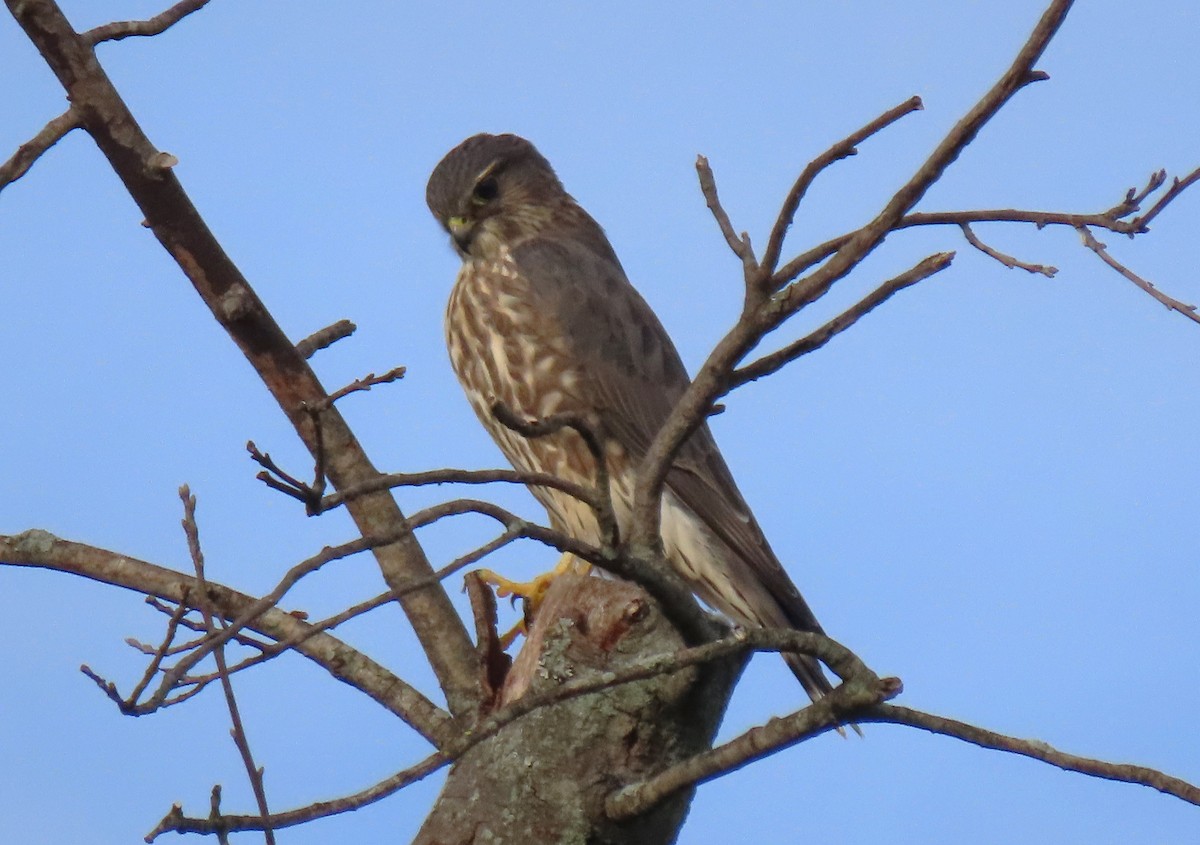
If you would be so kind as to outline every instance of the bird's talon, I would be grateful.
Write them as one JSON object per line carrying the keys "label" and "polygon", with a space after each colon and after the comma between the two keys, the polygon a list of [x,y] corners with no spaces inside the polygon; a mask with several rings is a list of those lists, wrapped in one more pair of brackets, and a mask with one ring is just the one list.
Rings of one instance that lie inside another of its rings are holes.
{"label": "bird's talon", "polygon": [[506,648],[520,635],[527,633],[527,623],[536,613],[555,578],[568,572],[587,574],[590,570],[590,565],[579,561],[570,554],[564,554],[553,570],[541,574],[527,582],[518,582],[504,577],[489,569],[481,569],[476,572],[484,582],[491,585],[499,597],[509,597],[511,606],[515,607],[518,598],[524,602],[524,618],[500,638],[501,647]]}

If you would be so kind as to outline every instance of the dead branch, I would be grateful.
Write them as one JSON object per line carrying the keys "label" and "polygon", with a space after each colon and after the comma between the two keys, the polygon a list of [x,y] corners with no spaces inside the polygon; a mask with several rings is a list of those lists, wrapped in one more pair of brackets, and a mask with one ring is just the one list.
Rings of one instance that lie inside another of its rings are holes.
{"label": "dead branch", "polygon": [[821,347],[899,291],[915,284],[947,268],[955,256],[954,252],[931,255],[907,271],[886,282],[862,300],[816,330],[779,350],[733,371],[728,378],[728,390],[774,373],[792,361]]}
{"label": "dead branch", "polygon": [[73,106],[62,114],[51,120],[31,139],[18,147],[17,151],[0,166],[0,190],[25,175],[38,158],[74,129],[81,127],[81,119],[78,110]]}
{"label": "dead branch", "polygon": [[351,320],[342,319],[318,331],[296,343],[296,351],[306,360],[310,358],[317,352],[328,347],[334,343],[350,336],[356,331],[357,327]]}
{"label": "dead branch", "polygon": [[998,733],[966,723],[901,706],[880,703],[857,713],[856,718],[863,722],[889,723],[909,726],[961,740],[985,748],[1026,756],[1066,770],[1104,779],[1147,786],[1200,807],[1200,788],[1180,779],[1150,768],[1136,765],[1112,763],[1062,752],[1039,740],[1025,740]]}
{"label": "dead branch", "polygon": [[[1150,222],[1185,190],[1200,179],[1200,166],[1182,179],[1175,177],[1171,186],[1146,214],[1132,221],[1131,225],[1137,227],[1137,231],[1144,231]],[[1165,179],[1165,170],[1163,174]]]}
{"label": "dead branch", "polygon": [[1200,324],[1200,314],[1197,314],[1197,306],[1186,304],[1162,292],[1152,283],[1131,271],[1108,253],[1106,245],[1098,241],[1085,226],[1076,227],[1085,245],[1097,255],[1110,267],[1161,303],[1169,310],[1175,311]]}
{"label": "dead branch", "polygon": [[707,158],[701,155],[697,157],[696,167],[701,191],[706,203],[730,249],[743,262],[744,274],[747,279],[752,278],[757,270],[757,263],[748,241],[748,236],[745,232],[740,236],[735,232],[728,214],[720,202],[714,177]]}
{"label": "dead branch", "polygon": [[[278,642],[296,638],[295,650],[337,678],[368,695],[435,745],[445,741],[446,735],[453,731],[448,715],[398,676],[330,634],[311,631],[311,625],[282,610],[273,607],[254,615],[247,627]],[[0,559],[9,565],[41,567],[79,576],[180,604],[188,603],[187,596],[199,588],[193,577],[110,551],[62,540],[44,531],[32,530],[14,536],[0,535]],[[257,603],[254,598],[209,581],[208,598],[220,615],[233,620]]]}
{"label": "dead branch", "polygon": [[368,391],[374,386],[391,383],[400,379],[405,375],[406,367],[398,366],[378,376],[374,373],[370,373],[365,376],[354,381],[332,393],[318,404],[317,410],[325,410],[335,402],[349,394],[356,392]]}
{"label": "dead branch", "polygon": [[[715,400],[727,390],[731,373],[742,358],[770,332],[811,302],[816,301],[871,253],[913,208],[990,119],[1024,86],[1048,77],[1033,67],[1071,8],[1072,0],[1053,0],[1009,68],[971,110],[950,131],[907,183],[893,195],[876,217],[837,246],[818,269],[805,278],[791,282],[795,260],[771,277],[770,288],[779,292],[764,300],[748,284],[743,315],[714,349],[666,421],[637,469],[630,543],[635,550],[653,549],[660,532],[661,493],[669,470],[681,445],[704,420]],[[711,208],[715,195],[706,166],[701,168],[701,180]],[[781,222],[776,220],[779,242],[789,216],[790,201],[785,201]],[[722,209],[718,218],[728,242],[733,229]],[[810,169],[814,174],[821,169],[819,161]]]}
{"label": "dead branch", "polygon": [[[264,825],[263,829],[265,842],[269,845],[275,845],[274,833],[267,820],[270,815],[265,792],[262,767],[256,767],[237,703],[227,665],[223,646],[217,646],[213,653],[231,721],[231,734],[241,757]],[[178,491],[184,506],[184,517],[182,522],[199,589],[196,593],[207,634],[211,638],[217,635],[216,618],[207,595],[207,585],[204,556],[200,545],[198,525],[195,518],[196,498],[185,484]]]}
{"label": "dead branch", "polygon": [[[310,411],[328,396],[320,382],[207,227],[172,171],[143,131],[97,61],[90,41],[75,33],[54,0],[5,0],[6,6],[59,79],[85,127],[144,214],[146,223],[183,271],[215,317],[247,357],[313,456],[322,455],[330,481],[339,489],[373,478],[378,474],[335,407],[320,413],[323,448],[318,449],[318,434]],[[470,716],[482,698],[467,629],[440,584],[406,594],[400,601],[444,692],[452,713]],[[404,517],[392,497],[382,492],[347,502],[348,511],[364,536],[382,536],[396,532],[397,542],[371,549],[390,587],[429,575],[433,569],[411,533],[403,533]]]}
{"label": "dead branch", "polygon": [[641,814],[680,789],[713,779],[783,749],[838,727],[844,713],[857,714],[861,708],[884,701],[900,692],[901,686],[896,678],[883,678],[871,683],[842,684],[822,698],[787,716],[773,719],[763,725],[752,728],[736,738],[670,767],[642,782],[623,787],[610,795],[606,802],[606,812],[612,820],[622,820]]}
{"label": "dead branch", "polygon": [[319,507],[321,512],[337,507],[352,498],[381,490],[399,487],[414,487],[438,484],[461,484],[474,485],[496,483],[520,484],[527,486],[541,486],[560,490],[581,501],[592,505],[594,498],[593,492],[579,485],[548,473],[528,472],[509,469],[467,470],[448,468],[421,472],[384,474],[364,483],[352,486],[326,496],[321,501]]}
{"label": "dead branch", "polygon": [[1058,271],[1054,266],[1027,263],[993,248],[979,239],[969,224],[964,222],[961,226],[962,231],[969,244],[981,252],[999,262],[1009,269],[1022,269],[1032,274],[1041,274],[1052,279]]}
{"label": "dead branch", "polygon": [[763,282],[773,275],[778,264],[785,236],[793,221],[797,210],[808,189],[819,174],[838,161],[857,154],[857,145],[909,114],[924,108],[920,97],[914,96],[884,113],[852,134],[836,143],[808,164],[797,179],[786,197],[769,237],[762,261]]}
{"label": "dead branch", "polygon": [[257,816],[233,815],[202,818],[184,817],[181,805],[176,804],[145,838],[146,843],[152,842],[160,835],[167,832],[213,834],[226,832],[263,830],[266,823],[275,830],[293,826],[317,819],[352,811],[376,802],[425,777],[448,764],[450,760],[444,753],[436,752],[414,765],[398,772],[383,781],[352,795],[332,800],[317,802],[298,809],[273,814],[265,819]]}
{"label": "dead branch", "polygon": [[182,0],[161,13],[145,20],[112,22],[89,30],[81,35],[85,43],[93,45],[106,41],[120,40],[132,36],[154,36],[162,33],[186,16],[198,11],[208,4],[209,0]]}

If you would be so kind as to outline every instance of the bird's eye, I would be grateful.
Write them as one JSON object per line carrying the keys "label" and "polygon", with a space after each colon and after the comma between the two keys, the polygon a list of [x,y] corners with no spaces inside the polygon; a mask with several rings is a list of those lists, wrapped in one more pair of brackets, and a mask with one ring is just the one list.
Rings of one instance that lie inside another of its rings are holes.
{"label": "bird's eye", "polygon": [[489,177],[482,180],[476,184],[472,193],[472,202],[478,205],[483,205],[495,199],[498,194],[498,185],[497,180],[493,177]]}

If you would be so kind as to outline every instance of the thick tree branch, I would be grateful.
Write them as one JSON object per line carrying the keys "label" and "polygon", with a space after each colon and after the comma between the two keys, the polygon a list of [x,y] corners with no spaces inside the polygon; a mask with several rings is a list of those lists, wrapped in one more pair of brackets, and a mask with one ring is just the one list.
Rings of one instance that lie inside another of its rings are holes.
{"label": "thick tree branch", "polygon": [[[324,388],[207,227],[175,176],[150,142],[100,66],[88,41],[75,33],[53,0],[5,0],[6,5],[62,83],[81,121],[145,215],[146,223],[179,265],[216,318],[252,364],[314,457],[321,452],[329,479],[340,489],[374,477],[378,474],[335,407],[314,416],[309,411],[328,398]],[[408,593],[400,600],[445,694],[452,713],[471,717],[481,697],[469,634],[440,584],[431,584],[427,589]],[[433,570],[413,535],[400,532],[396,543],[373,550],[387,583],[394,589]],[[382,492],[348,502],[347,507],[363,536],[386,536],[404,527],[404,517],[389,494]]]}
{"label": "thick tree branch", "polygon": [[[358,689],[393,713],[436,746],[456,732],[447,714],[392,672],[328,633],[313,633],[311,625],[280,609],[271,607],[254,617],[246,627],[277,641],[295,640],[295,650],[341,681]],[[51,569],[157,597],[169,602],[196,607],[189,595],[199,588],[195,579],[181,573],[109,551],[64,540],[38,529],[13,536],[0,535],[0,560],[3,564]],[[256,604],[256,599],[210,581],[207,596],[222,616],[234,619]]]}

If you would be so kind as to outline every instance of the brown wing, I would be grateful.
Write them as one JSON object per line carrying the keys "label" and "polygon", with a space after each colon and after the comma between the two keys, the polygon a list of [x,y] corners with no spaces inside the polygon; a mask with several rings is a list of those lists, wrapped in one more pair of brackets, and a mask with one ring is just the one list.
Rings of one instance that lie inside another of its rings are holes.
{"label": "brown wing", "polygon": [[[585,388],[609,431],[635,459],[641,459],[690,380],[675,347],[654,313],[631,285],[599,229],[595,250],[577,242],[541,237],[528,240],[512,250],[519,272],[528,280],[540,304],[562,323],[565,337],[589,375]],[[706,423],[685,443],[667,480],[668,487],[760,578],[793,626],[802,630],[821,631],[818,622],[770,548],[723,459]]]}

